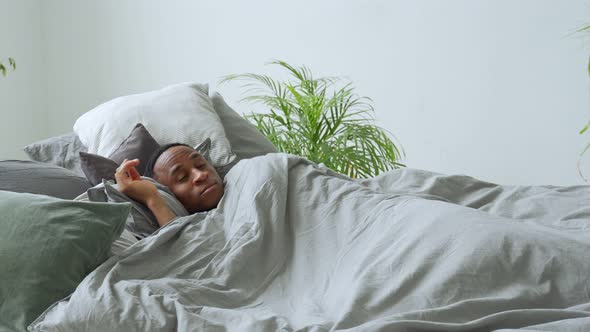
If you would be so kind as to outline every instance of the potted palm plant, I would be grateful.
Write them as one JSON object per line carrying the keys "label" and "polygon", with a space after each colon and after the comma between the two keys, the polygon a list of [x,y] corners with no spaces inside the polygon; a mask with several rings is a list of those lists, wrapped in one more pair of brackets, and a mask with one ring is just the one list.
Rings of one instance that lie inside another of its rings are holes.
{"label": "potted palm plant", "polygon": [[321,163],[338,172],[354,178],[370,177],[389,170],[405,166],[400,162],[404,152],[398,144],[394,143],[392,134],[374,123],[374,109],[370,98],[357,96],[350,83],[340,84],[342,80],[332,77],[315,78],[307,67],[294,67],[283,61],[273,61],[270,65],[275,65],[287,71],[292,80],[278,81],[269,76],[251,73],[224,76],[221,82],[240,81],[242,88],[253,95],[246,96],[242,100],[264,105],[268,112],[244,115],[272,142],[279,151],[301,156],[317,163]]}
{"label": "potted palm plant", "polygon": [[8,68],[12,68],[12,70],[15,70],[16,68],[16,63],[14,59],[10,57],[8,59],[8,67],[4,64],[2,60],[0,58],[0,71],[4,77],[5,76],[6,76]]}

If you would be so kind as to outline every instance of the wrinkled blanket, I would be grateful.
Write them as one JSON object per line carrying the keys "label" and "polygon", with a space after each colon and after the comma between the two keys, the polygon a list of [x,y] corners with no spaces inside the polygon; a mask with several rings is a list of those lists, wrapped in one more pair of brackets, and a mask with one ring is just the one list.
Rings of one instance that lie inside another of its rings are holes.
{"label": "wrinkled blanket", "polygon": [[217,209],[178,219],[104,263],[86,278],[69,298],[54,305],[29,327],[35,331],[452,331],[507,331],[521,328],[528,331],[590,331],[590,187],[505,186],[484,182],[465,176],[449,176],[412,169],[395,170],[371,179],[355,181],[297,157],[283,154],[271,154],[239,162],[226,176],[226,192]]}

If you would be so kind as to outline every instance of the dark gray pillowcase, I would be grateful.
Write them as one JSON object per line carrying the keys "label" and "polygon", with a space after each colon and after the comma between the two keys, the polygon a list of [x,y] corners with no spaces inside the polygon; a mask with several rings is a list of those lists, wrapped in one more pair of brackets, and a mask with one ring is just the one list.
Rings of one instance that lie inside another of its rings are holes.
{"label": "dark gray pillowcase", "polygon": [[81,151],[87,151],[87,149],[82,143],[74,132],[73,132],[45,139],[28,145],[24,147],[24,151],[31,160],[47,163],[68,169],[81,176],[84,175],[80,166],[79,153]]}
{"label": "dark gray pillowcase", "polygon": [[0,190],[24,193],[41,194],[55,197],[63,199],[72,199],[83,193],[91,187],[91,184],[84,178],[67,169],[50,164],[33,161],[7,160],[0,162]]}
{"label": "dark gray pillowcase", "polygon": [[118,166],[126,159],[139,159],[140,163],[136,169],[143,175],[149,158],[160,146],[157,142],[142,124],[138,123],[134,128],[129,135],[113,153],[108,158],[94,154],[84,152],[80,152],[81,169],[93,186],[101,183],[103,179],[108,180],[114,180],[114,174]]}
{"label": "dark gray pillowcase", "polygon": [[131,160],[132,159],[138,159],[141,161],[140,165],[136,168],[140,174],[144,174],[146,165],[149,158],[156,150],[160,148],[159,144],[141,123],[137,123],[129,135],[113,153],[108,158],[114,161],[118,165],[122,163],[125,159]]}
{"label": "dark gray pillowcase", "polygon": [[84,152],[80,152],[79,155],[80,155],[81,165],[82,170],[90,184],[94,186],[102,182],[102,180],[115,180],[115,174],[118,164],[112,160],[98,155]]}
{"label": "dark gray pillowcase", "polygon": [[214,109],[218,115],[224,128],[226,136],[230,142],[233,152],[237,155],[238,159],[245,159],[263,155],[270,153],[278,152],[274,146],[265,136],[260,133],[256,127],[230,107],[219,93],[213,92],[210,96]]}

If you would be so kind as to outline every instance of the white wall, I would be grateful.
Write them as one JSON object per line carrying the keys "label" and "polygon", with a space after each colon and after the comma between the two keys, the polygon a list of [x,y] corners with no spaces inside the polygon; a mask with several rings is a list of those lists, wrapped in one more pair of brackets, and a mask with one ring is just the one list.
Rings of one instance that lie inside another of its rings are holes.
{"label": "white wall", "polygon": [[9,72],[6,77],[0,77],[0,159],[27,159],[22,151],[23,146],[36,140],[44,138],[48,133],[46,122],[45,102],[46,96],[45,91],[46,83],[43,71],[43,63],[41,43],[42,36],[41,23],[41,9],[40,0],[21,0],[17,1],[5,0],[0,0],[0,55],[6,66],[8,57],[14,57],[17,63],[17,71]]}
{"label": "white wall", "polygon": [[339,0],[257,1],[54,0],[42,2],[43,50],[47,65],[47,135],[69,132],[77,116],[100,103],[116,96],[158,88],[170,83],[191,80],[206,82],[222,92],[239,111],[249,111],[248,105],[235,103],[240,95],[236,85],[216,87],[219,77],[230,73],[270,72],[264,63],[275,58],[309,66],[315,73],[323,75],[344,75],[353,81],[360,93],[374,99],[379,122],[395,134],[407,152],[408,166],[446,173],[463,173],[495,182],[517,184],[581,184],[576,169],[577,156],[590,137],[579,136],[578,132],[590,115],[588,81],[585,69],[590,47],[585,47],[582,38],[567,35],[590,19],[590,0],[501,0],[343,1]]}

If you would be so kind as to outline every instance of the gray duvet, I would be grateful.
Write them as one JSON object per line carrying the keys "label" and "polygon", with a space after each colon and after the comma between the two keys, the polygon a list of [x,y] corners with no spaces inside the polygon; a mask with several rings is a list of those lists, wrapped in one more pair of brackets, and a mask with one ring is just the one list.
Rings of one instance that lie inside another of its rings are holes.
{"label": "gray duvet", "polygon": [[411,169],[396,170],[369,180],[353,181],[299,158],[282,154],[271,154],[240,162],[226,177],[226,193],[216,210],[178,219],[104,263],[83,281],[69,299],[56,304],[29,327],[34,331],[342,331],[507,331],[514,329],[530,331],[590,331],[590,187],[534,187],[500,186],[464,176],[448,176]]}

